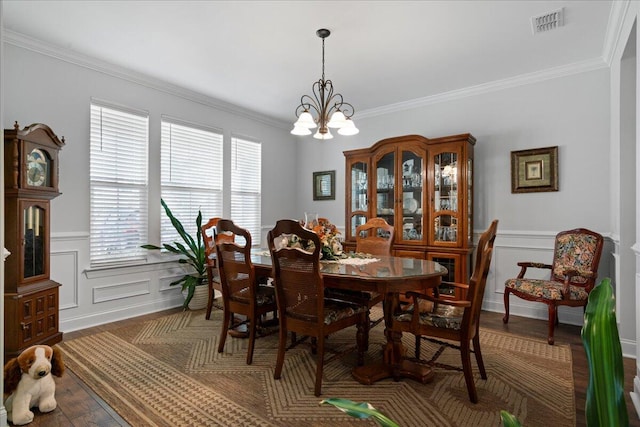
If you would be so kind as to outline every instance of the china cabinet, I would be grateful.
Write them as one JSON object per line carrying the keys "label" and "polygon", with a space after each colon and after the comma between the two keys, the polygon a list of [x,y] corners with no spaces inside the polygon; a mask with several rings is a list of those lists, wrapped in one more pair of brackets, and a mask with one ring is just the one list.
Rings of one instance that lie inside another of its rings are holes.
{"label": "china cabinet", "polygon": [[65,143],[64,138],[59,139],[49,127],[43,124],[34,124],[20,129],[17,121],[13,129],[5,129],[4,134],[5,232],[5,246],[12,254],[5,260],[4,325],[5,357],[13,357],[31,345],[40,344],[52,345],[62,340],[62,334],[59,330],[59,283],[50,279],[50,200],[60,195],[58,188],[58,153]]}
{"label": "china cabinet", "polygon": [[[449,272],[444,281],[466,282],[470,273],[471,256],[473,251],[473,151],[476,139],[468,133],[437,138],[428,138],[417,135],[408,135],[384,139],[367,148],[345,151],[346,167],[346,228],[344,245],[347,250],[355,250],[356,227],[375,217],[381,217],[395,227],[393,255],[434,260],[447,267]],[[440,290],[441,294],[459,298],[453,289],[443,285]]]}

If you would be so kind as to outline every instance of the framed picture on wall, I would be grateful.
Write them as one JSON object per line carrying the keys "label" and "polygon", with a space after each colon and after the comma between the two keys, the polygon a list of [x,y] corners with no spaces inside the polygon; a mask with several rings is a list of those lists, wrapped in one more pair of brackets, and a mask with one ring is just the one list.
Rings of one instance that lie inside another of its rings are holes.
{"label": "framed picture on wall", "polygon": [[313,172],[313,200],[335,200],[335,170],[331,171]]}
{"label": "framed picture on wall", "polygon": [[516,151],[511,151],[511,175],[512,193],[544,192],[549,191],[558,191],[558,146]]}

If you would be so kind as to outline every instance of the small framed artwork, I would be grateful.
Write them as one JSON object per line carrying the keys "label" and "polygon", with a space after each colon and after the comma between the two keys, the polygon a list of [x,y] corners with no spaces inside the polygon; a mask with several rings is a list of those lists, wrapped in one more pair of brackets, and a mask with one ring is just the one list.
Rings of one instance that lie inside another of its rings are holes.
{"label": "small framed artwork", "polygon": [[313,200],[335,200],[335,170],[333,171],[329,171],[313,172]]}
{"label": "small framed artwork", "polygon": [[516,151],[511,151],[511,181],[512,193],[544,192],[549,191],[558,191],[558,146]]}

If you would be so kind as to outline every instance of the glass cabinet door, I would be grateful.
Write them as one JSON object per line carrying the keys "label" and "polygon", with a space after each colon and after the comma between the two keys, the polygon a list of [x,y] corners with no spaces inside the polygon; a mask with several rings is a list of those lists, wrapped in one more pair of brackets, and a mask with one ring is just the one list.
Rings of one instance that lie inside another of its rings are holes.
{"label": "glass cabinet door", "polygon": [[356,233],[356,227],[367,222],[367,213],[369,202],[368,194],[369,172],[368,162],[364,160],[362,161],[354,161],[350,166],[350,201],[350,205],[348,208],[351,213],[350,228],[349,236],[355,237]]}
{"label": "glass cabinet door", "polygon": [[434,156],[434,182],[433,213],[433,220],[432,229],[434,234],[432,239],[434,243],[456,243],[458,238],[459,201],[458,184],[459,173],[458,168],[459,155],[455,152],[442,152]]}
{"label": "glass cabinet door", "polygon": [[424,221],[423,220],[423,202],[424,198],[423,179],[423,166],[424,158],[418,152],[407,150],[402,150],[401,155],[402,169],[401,173],[402,199],[402,231],[396,233],[396,239],[406,241],[419,241],[423,240]]}
{"label": "glass cabinet door", "polygon": [[374,201],[376,215],[385,219],[387,223],[393,225],[395,222],[395,189],[396,185],[395,178],[396,174],[395,161],[395,152],[392,151],[385,154],[376,161],[376,188]]}
{"label": "glass cabinet door", "polygon": [[364,162],[356,162],[351,167],[351,212],[362,211],[366,211],[368,207],[367,187],[368,183],[368,165]]}

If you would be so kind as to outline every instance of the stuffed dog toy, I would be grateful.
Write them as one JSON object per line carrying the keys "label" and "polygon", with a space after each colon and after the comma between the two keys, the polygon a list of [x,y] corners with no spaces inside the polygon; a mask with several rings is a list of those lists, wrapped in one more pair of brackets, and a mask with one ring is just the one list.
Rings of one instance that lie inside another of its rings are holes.
{"label": "stuffed dog toy", "polygon": [[42,413],[53,411],[57,405],[55,398],[55,383],[52,375],[60,377],[64,371],[64,366],[60,350],[56,347],[52,347],[44,345],[34,345],[24,350],[19,356],[8,361],[4,367],[4,393],[9,395],[5,402],[8,418],[14,425],[22,425],[30,423],[33,419],[34,415],[30,408],[37,407]]}

